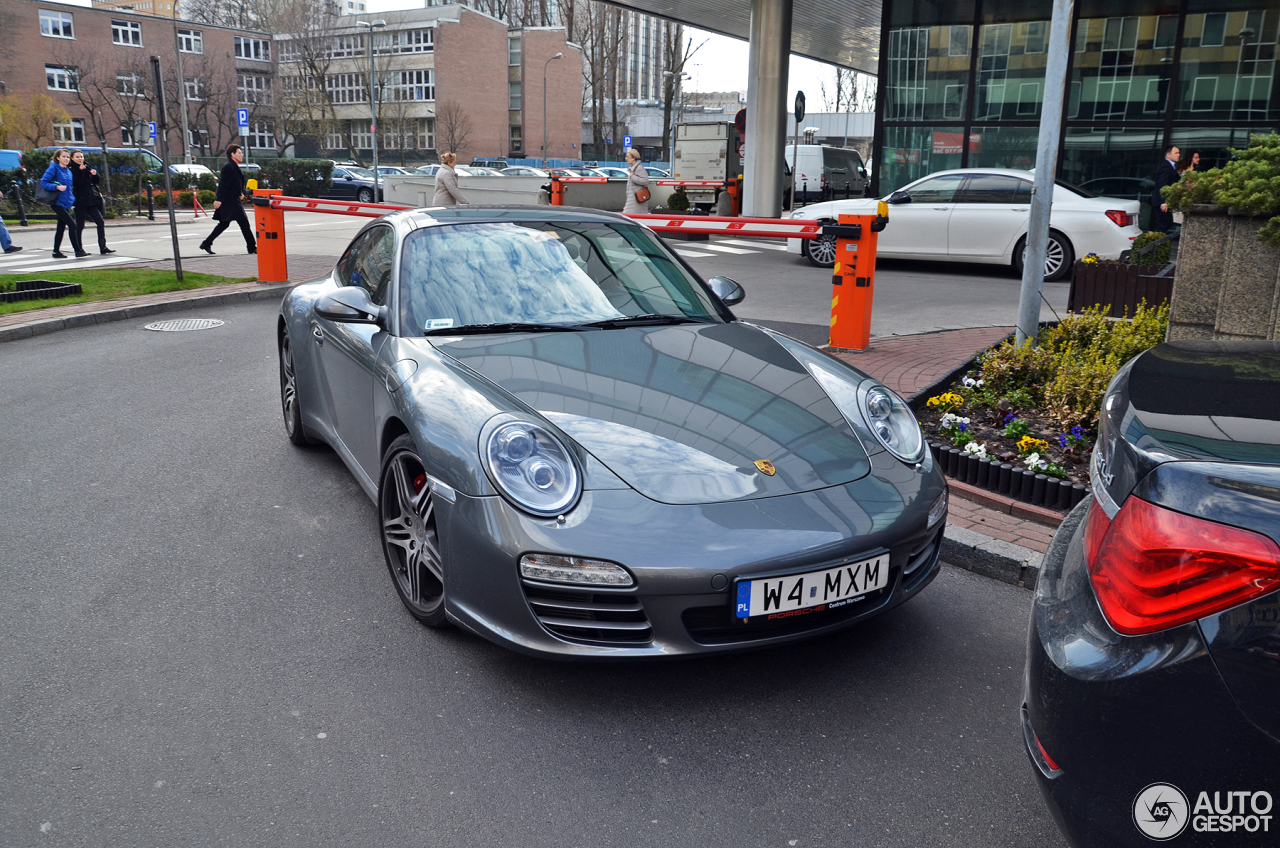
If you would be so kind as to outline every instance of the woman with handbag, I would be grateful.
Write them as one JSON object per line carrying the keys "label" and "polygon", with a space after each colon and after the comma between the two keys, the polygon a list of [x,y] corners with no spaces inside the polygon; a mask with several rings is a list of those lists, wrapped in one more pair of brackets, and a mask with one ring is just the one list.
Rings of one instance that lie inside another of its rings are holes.
{"label": "woman with handbag", "polygon": [[49,204],[57,217],[54,245],[53,258],[67,258],[60,250],[64,232],[68,232],[77,259],[90,255],[82,247],[79,233],[71,210],[75,203],[75,195],[73,189],[73,176],[69,168],[71,153],[67,148],[60,148],[55,152],[54,157],[40,180],[40,187],[49,194],[36,198]]}
{"label": "woman with handbag", "polygon": [[650,195],[648,174],[641,162],[641,156],[635,148],[629,148],[626,154],[628,165],[627,196],[622,214],[647,214]]}
{"label": "woman with handbag", "polygon": [[83,151],[77,150],[71,154],[71,169],[73,180],[73,186],[75,217],[77,232],[83,246],[83,231],[87,218],[95,223],[98,234],[98,243],[101,255],[111,254],[115,252],[107,246],[103,213],[104,201],[98,189],[100,178],[96,169],[86,165]]}
{"label": "woman with handbag", "polygon": [[433,195],[432,206],[444,206],[469,205],[469,201],[463,196],[458,187],[457,176],[454,166],[456,162],[456,155],[452,152],[446,152],[440,156],[441,167],[435,173],[435,190]]}

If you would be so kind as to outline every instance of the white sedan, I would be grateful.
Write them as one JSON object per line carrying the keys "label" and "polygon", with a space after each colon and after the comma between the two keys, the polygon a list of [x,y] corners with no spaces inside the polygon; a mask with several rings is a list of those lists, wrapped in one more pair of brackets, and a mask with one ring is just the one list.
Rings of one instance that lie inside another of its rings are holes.
{"label": "white sedan", "polygon": [[[1022,270],[1033,180],[1031,172],[1007,169],[963,169],[933,173],[881,199],[890,203],[889,224],[878,236],[877,257],[960,261],[990,264],[1010,264]],[[1054,188],[1050,235],[1045,264],[1045,280],[1058,280],[1068,274],[1076,257],[1093,253],[1102,259],[1117,259],[1141,232],[1137,225],[1140,202],[1096,196],[1086,190],[1058,181]],[[827,201],[793,211],[792,218],[835,222],[840,214],[875,214],[878,198]],[[815,265],[832,268],[835,258],[834,238],[808,240],[788,239],[788,251],[803,254]]]}

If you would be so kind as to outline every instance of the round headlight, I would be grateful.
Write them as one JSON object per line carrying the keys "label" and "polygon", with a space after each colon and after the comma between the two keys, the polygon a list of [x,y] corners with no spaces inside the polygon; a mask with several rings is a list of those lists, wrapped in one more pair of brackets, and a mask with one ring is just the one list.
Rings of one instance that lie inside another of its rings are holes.
{"label": "round headlight", "polygon": [[900,397],[886,388],[877,385],[868,389],[865,395],[863,410],[866,421],[873,434],[890,452],[903,461],[914,462],[921,458],[924,444],[922,433],[914,415]]}
{"label": "round headlight", "polygon": [[541,427],[526,421],[511,421],[496,428],[489,436],[485,450],[488,466],[493,480],[501,492],[519,508],[542,517],[560,515],[575,503],[580,493],[579,477],[576,467],[563,446],[555,436]]}

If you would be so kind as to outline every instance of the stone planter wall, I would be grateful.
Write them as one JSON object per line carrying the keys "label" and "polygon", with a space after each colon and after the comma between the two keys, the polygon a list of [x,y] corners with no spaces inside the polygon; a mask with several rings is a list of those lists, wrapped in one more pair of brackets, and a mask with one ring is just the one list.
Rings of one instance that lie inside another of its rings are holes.
{"label": "stone planter wall", "polygon": [[956,447],[939,442],[929,441],[929,447],[937,463],[946,476],[1024,502],[1066,512],[1080,502],[1088,492],[1082,485],[1036,473],[1012,464],[973,456]]}
{"label": "stone planter wall", "polygon": [[1277,339],[1277,315],[1280,311],[1280,250],[1258,241],[1257,233],[1267,220],[1234,215],[1219,206],[1196,206],[1186,213],[1181,235],[1178,262],[1171,300],[1168,340],[1197,339]]}

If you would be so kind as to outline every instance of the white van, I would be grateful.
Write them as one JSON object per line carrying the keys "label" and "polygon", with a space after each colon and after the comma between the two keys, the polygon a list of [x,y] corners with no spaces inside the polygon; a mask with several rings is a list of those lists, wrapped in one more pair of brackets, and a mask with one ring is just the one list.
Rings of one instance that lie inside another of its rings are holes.
{"label": "white van", "polygon": [[859,153],[853,149],[803,144],[798,146],[790,144],[786,149],[786,162],[790,166],[794,155],[796,164],[795,189],[797,202],[806,203],[835,199],[863,197],[869,184],[869,176]]}

